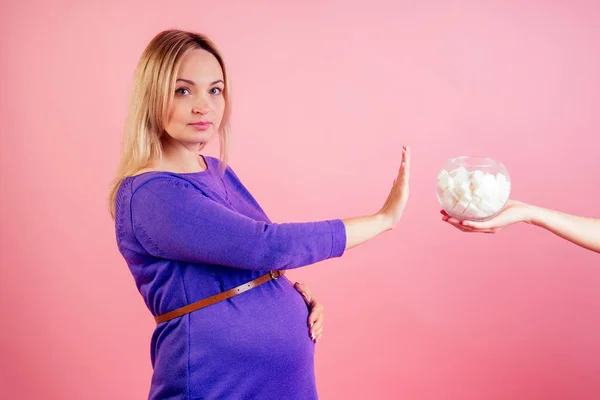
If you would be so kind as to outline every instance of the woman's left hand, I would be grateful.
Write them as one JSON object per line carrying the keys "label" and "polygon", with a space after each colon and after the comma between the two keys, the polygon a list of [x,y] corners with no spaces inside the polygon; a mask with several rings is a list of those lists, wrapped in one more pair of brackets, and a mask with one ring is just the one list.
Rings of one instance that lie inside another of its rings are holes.
{"label": "woman's left hand", "polygon": [[309,334],[312,340],[316,343],[321,340],[323,332],[324,308],[323,304],[318,301],[312,294],[307,285],[296,281],[294,285],[297,291],[301,294],[309,309],[310,313],[308,318]]}
{"label": "woman's left hand", "polygon": [[496,233],[505,228],[513,224],[520,222],[530,222],[531,218],[531,206],[528,205],[519,201],[509,200],[506,206],[498,215],[491,219],[483,222],[468,221],[470,220],[460,221],[451,217],[443,210],[440,211],[442,215],[442,220],[452,225],[463,232],[490,233]]}

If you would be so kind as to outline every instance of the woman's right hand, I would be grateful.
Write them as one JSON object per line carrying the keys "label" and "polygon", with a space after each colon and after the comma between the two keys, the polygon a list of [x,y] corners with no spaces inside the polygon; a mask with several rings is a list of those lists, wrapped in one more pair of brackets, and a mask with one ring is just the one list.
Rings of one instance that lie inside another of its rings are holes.
{"label": "woman's right hand", "polygon": [[402,159],[398,174],[394,182],[391,190],[382,208],[377,214],[385,219],[389,225],[389,229],[394,228],[400,219],[407,203],[409,196],[410,155],[410,149],[405,145],[403,145],[402,152]]}

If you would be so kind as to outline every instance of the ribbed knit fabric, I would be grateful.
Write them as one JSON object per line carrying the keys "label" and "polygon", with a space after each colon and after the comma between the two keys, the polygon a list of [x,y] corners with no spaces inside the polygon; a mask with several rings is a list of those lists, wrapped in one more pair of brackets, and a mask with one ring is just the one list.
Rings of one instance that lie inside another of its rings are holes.
{"label": "ribbed knit fabric", "polygon": [[[205,156],[208,167],[206,171],[195,173],[149,172],[125,179],[117,194],[116,233],[118,246],[129,267],[139,291],[152,314],[159,315],[250,281],[270,270],[297,268],[342,255],[346,244],[345,228],[341,220],[280,224],[272,223],[229,166],[224,176],[218,173],[219,160]],[[149,399],[317,399],[314,371],[314,345],[310,338],[307,324],[308,308],[287,277],[283,276],[235,297],[156,326],[151,342],[152,379]]]}

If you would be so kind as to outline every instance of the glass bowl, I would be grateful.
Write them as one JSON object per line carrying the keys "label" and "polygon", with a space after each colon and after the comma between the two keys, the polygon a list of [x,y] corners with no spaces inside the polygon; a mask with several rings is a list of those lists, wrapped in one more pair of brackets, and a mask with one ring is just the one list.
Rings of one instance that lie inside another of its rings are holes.
{"label": "glass bowl", "polygon": [[437,177],[437,197],[440,204],[448,215],[458,220],[484,221],[492,218],[503,210],[510,196],[511,182],[507,171],[503,164],[489,157],[462,156],[448,159]]}

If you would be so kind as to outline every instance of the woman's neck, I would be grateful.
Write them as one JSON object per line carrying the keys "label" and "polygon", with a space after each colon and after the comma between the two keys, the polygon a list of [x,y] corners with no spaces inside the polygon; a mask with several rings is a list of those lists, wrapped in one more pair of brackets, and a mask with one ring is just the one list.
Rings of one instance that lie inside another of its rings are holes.
{"label": "woman's neck", "polygon": [[162,150],[162,160],[158,161],[155,169],[166,170],[173,172],[186,173],[202,172],[206,170],[208,167],[204,158],[199,154],[198,145],[196,145],[189,147],[179,143],[172,145],[165,143]]}

